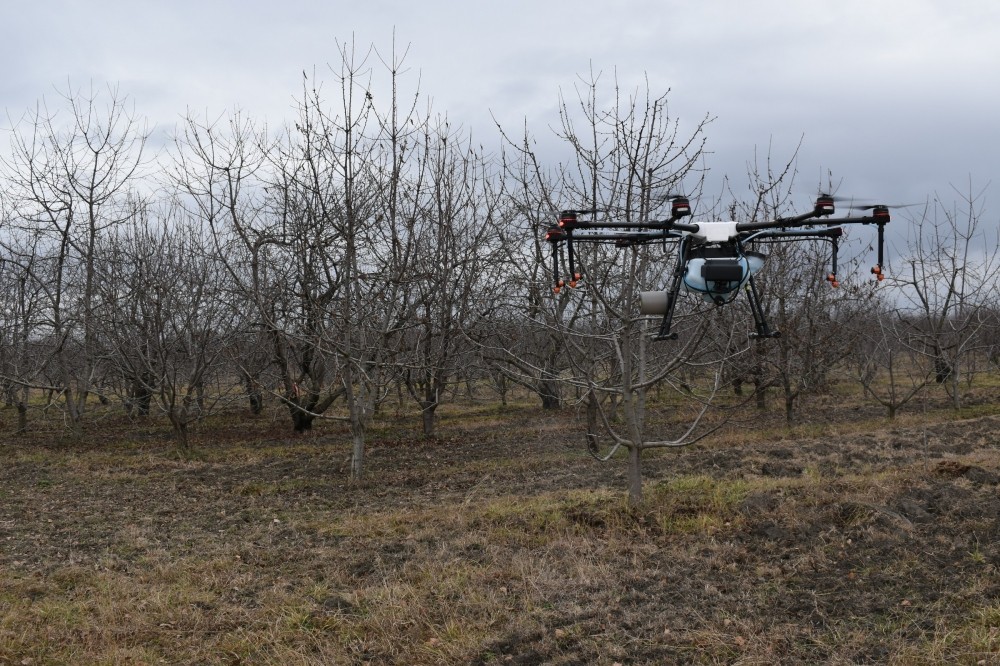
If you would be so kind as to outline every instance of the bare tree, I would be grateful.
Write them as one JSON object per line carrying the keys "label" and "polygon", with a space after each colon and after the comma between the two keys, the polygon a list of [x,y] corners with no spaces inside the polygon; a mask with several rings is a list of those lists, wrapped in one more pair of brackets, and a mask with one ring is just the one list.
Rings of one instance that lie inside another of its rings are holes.
{"label": "bare tree", "polygon": [[[855,349],[860,331],[854,322],[871,312],[875,299],[875,282],[866,283],[857,276],[857,256],[844,260],[844,248],[838,252],[841,258],[836,276],[830,277],[836,250],[818,239],[807,243],[789,242],[785,239],[769,239],[754,245],[753,249],[767,255],[767,265],[755,278],[763,314],[778,337],[757,340],[752,351],[736,362],[737,370],[735,381],[749,380],[753,384],[758,410],[766,409],[768,391],[780,387],[786,421],[790,423],[794,418],[797,403],[802,396],[823,391],[828,387],[831,374]],[[749,196],[734,195],[728,211],[735,220],[751,222],[778,219],[794,212],[793,203],[796,175],[797,148],[790,159],[776,162],[769,151],[764,157],[756,156],[748,169],[747,185]]]}
{"label": "bare tree", "polygon": [[8,226],[9,220],[5,215],[0,227],[4,240],[0,254],[0,388],[5,405],[15,408],[17,415],[17,432],[22,433],[28,430],[28,411],[32,388],[50,388],[39,384],[44,373],[46,361],[51,358],[47,350],[41,348],[40,339],[43,335],[44,309],[46,299],[44,275],[39,274],[45,264],[39,255],[39,234],[18,234]]}
{"label": "bare tree", "polygon": [[96,254],[101,235],[129,217],[131,189],[142,163],[147,130],[131,109],[127,99],[112,87],[103,94],[93,90],[85,93],[69,86],[60,95],[63,115],[42,101],[13,129],[11,158],[3,163],[3,175],[10,184],[17,223],[25,232],[42,234],[44,251],[52,258],[46,323],[54,343],[51,368],[65,397],[65,407],[72,423],[80,423],[99,368],[98,326],[95,308],[97,287]]}
{"label": "bare tree", "polygon": [[[155,209],[140,208],[132,225],[115,233],[102,247],[100,294],[104,340],[122,375],[129,379],[129,385],[139,384],[138,396],[148,402],[135,408],[148,410],[152,401],[170,421],[180,453],[190,452],[189,426],[209,413],[235,391],[234,381],[227,375],[225,354],[235,337],[240,311],[227,295],[226,274],[217,256],[203,250],[211,246],[197,219],[185,215],[179,206],[166,204]],[[134,401],[138,394],[131,390],[127,399]]]}
{"label": "bare tree", "polygon": [[980,335],[989,326],[996,300],[995,293],[1000,265],[1000,251],[995,237],[991,237],[982,224],[985,189],[974,191],[971,186],[955,206],[947,208],[938,201],[909,225],[906,255],[889,264],[893,269],[888,278],[899,291],[898,311],[903,321],[909,323],[907,338],[919,345],[923,352],[933,358],[935,380],[946,388],[955,409],[961,408],[960,379],[972,372],[971,358],[988,347]]}
{"label": "bare tree", "polygon": [[411,285],[407,291],[411,303],[410,322],[402,337],[402,368],[405,387],[421,409],[423,433],[431,437],[435,429],[435,414],[444,393],[452,384],[462,379],[462,368],[475,364],[476,356],[466,337],[467,333],[478,326],[483,310],[483,303],[495,289],[494,276],[498,268],[499,239],[497,229],[503,226],[495,187],[496,181],[484,156],[458,133],[452,131],[446,119],[427,129],[422,148],[424,174],[417,179],[422,185],[412,191],[421,193],[412,266],[405,279]]}
{"label": "bare tree", "polygon": [[920,339],[912,333],[912,326],[901,317],[889,299],[884,299],[856,325],[858,345],[849,359],[856,379],[860,384],[865,396],[884,406],[888,419],[894,419],[899,410],[920,394],[935,376],[933,355],[927,354]]}
{"label": "bare tree", "polygon": [[[355,479],[363,475],[367,429],[396,369],[396,355],[409,301],[407,276],[412,258],[416,215],[415,200],[406,189],[410,155],[414,147],[413,137],[423,123],[416,111],[417,93],[406,99],[398,88],[404,70],[402,57],[394,53],[386,60],[372,50],[360,54],[353,45],[340,45],[340,60],[332,72],[336,85],[335,108],[329,108],[318,85],[306,91],[301,102],[298,153],[288,183],[304,195],[310,219],[316,220],[325,237],[322,270],[324,279],[330,287],[316,292],[324,300],[316,301],[317,348],[332,359],[344,395],[352,437],[351,474]],[[377,106],[369,59],[380,59],[389,91],[381,108]]]}
{"label": "bare tree", "polygon": [[[831,373],[852,354],[858,342],[859,327],[855,323],[871,314],[874,282],[866,284],[854,277],[842,277],[838,288],[832,288],[824,278],[830,273],[828,249],[818,244],[773,246],[766,273],[761,281],[763,298],[772,323],[782,335],[761,344],[767,346],[766,369],[782,392],[786,421],[792,422],[797,402],[804,395],[822,392],[828,388]],[[844,268],[845,276],[855,273],[856,269]]]}
{"label": "bare tree", "polygon": [[[560,380],[581,389],[591,413],[590,426],[600,424],[615,448],[624,447],[629,450],[628,481],[630,501],[640,502],[642,494],[641,454],[650,448],[682,445],[696,440],[695,431],[715,390],[712,385],[677,438],[653,435],[649,391],[676,373],[695,353],[706,330],[705,323],[690,319],[691,329],[668,349],[651,350],[648,323],[636,310],[640,285],[650,286],[649,279],[661,277],[667,257],[655,256],[652,246],[609,248],[596,244],[578,253],[578,266],[562,268],[572,282],[580,272],[584,281],[574,290],[557,289],[541,302],[567,356],[569,367]],[[622,221],[655,219],[670,207],[668,195],[677,191],[685,177],[696,178],[693,174],[703,148],[706,119],[682,135],[679,123],[667,114],[667,95],[652,95],[648,90],[627,95],[614,83],[607,100],[596,75],[582,83],[573,102],[562,99],[560,137],[572,151],[572,159],[560,170],[556,188],[543,190],[551,211],[557,195],[563,208],[581,208]],[[622,421],[620,428],[604,407],[606,403],[614,404]],[[534,185],[547,183],[543,173],[528,171]],[[528,154],[528,164],[538,164],[525,141],[521,151]],[[588,432],[588,446],[594,449],[597,432]],[[684,329],[685,318],[680,317],[678,327]]]}

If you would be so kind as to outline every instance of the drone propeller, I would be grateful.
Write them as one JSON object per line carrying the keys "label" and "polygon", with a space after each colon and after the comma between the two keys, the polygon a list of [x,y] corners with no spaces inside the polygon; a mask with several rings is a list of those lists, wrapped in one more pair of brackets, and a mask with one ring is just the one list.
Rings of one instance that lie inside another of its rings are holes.
{"label": "drone propeller", "polygon": [[817,195],[817,198],[824,198],[834,202],[857,201],[861,198],[855,196],[831,194],[823,192],[819,192]]}
{"label": "drone propeller", "polygon": [[682,198],[690,196],[684,193],[672,190],[669,190],[663,193],[651,193],[651,199],[658,202],[668,201],[680,197]]}
{"label": "drone propeller", "polygon": [[570,231],[577,227],[582,222],[588,221],[578,219],[580,215],[595,216],[599,211],[596,209],[565,209],[557,212],[558,226]]}
{"label": "drone propeller", "polygon": [[871,272],[877,281],[883,281],[885,278],[883,271],[884,259],[884,230],[885,226],[890,220],[889,209],[899,209],[922,205],[917,203],[909,204],[876,204],[852,206],[852,209],[865,211],[870,210],[872,213],[872,219],[876,222],[878,229],[877,245],[878,249],[878,259],[876,264],[872,267]]}
{"label": "drone propeller", "polygon": [[851,206],[851,209],[856,210],[892,209],[900,209],[924,205],[921,203],[911,203],[909,204],[875,204]]}
{"label": "drone propeller", "polygon": [[[835,204],[842,202],[858,202],[864,200],[854,196],[830,194],[821,192],[815,197],[815,214],[826,216],[835,213]],[[852,209],[857,206],[851,206]]]}

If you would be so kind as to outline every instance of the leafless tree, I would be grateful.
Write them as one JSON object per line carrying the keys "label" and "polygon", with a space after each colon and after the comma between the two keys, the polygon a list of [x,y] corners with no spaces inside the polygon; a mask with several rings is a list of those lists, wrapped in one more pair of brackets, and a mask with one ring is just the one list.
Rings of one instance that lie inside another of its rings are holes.
{"label": "leafless tree", "polygon": [[167,204],[138,210],[132,225],[117,231],[103,243],[99,268],[102,275],[98,292],[104,343],[131,389],[127,398],[137,410],[148,410],[152,402],[170,420],[179,449],[184,454],[190,451],[189,425],[205,416],[234,391],[234,383],[228,374],[225,353],[234,340],[241,312],[229,297],[225,272],[218,256],[204,250],[212,246],[198,219],[187,216],[179,206]]}
{"label": "leafless tree", "polygon": [[829,386],[832,372],[851,355],[859,341],[857,322],[870,317],[874,283],[865,284],[856,277],[846,277],[855,270],[846,267],[839,288],[832,288],[824,278],[829,273],[829,257],[826,248],[818,244],[808,245],[799,244],[782,247],[771,255],[765,294],[775,327],[781,332],[781,336],[768,342],[771,352],[768,359],[771,371],[782,391],[786,421],[792,422],[797,402],[804,394],[824,392]]}
{"label": "leafless tree", "polygon": [[[301,101],[298,152],[289,184],[305,196],[309,218],[315,220],[326,239],[320,267],[327,287],[316,292],[323,300],[311,299],[317,306],[317,348],[332,359],[343,390],[352,437],[351,474],[355,479],[363,475],[366,434],[377,405],[383,399],[396,369],[400,335],[406,323],[409,284],[407,278],[412,260],[417,204],[408,183],[410,156],[423,121],[416,109],[418,93],[406,97],[400,90],[404,55],[385,58],[373,50],[361,54],[352,44],[340,45],[339,62],[331,69],[336,88],[331,109],[318,85],[307,90]],[[388,91],[381,106],[376,104],[377,89],[372,80],[371,60],[379,60]]]}
{"label": "leafless tree", "polygon": [[[648,393],[659,383],[667,380],[704,347],[699,346],[707,328],[702,320],[678,318],[679,329],[689,322],[692,328],[668,349],[651,349],[649,322],[636,311],[640,286],[653,287],[650,278],[661,278],[669,258],[650,246],[617,248],[594,244],[578,252],[578,270],[585,280],[574,290],[558,290],[540,301],[567,358],[568,368],[558,379],[581,389],[590,412],[589,425],[599,424],[613,442],[613,448],[624,447],[629,451],[628,482],[630,501],[639,503],[642,493],[641,455],[645,449],[690,444],[715,388],[710,387],[677,437],[659,437],[651,432],[653,404]],[[562,99],[560,137],[571,150],[571,158],[559,170],[555,188],[543,187],[537,200],[546,202],[551,212],[563,208],[579,208],[622,221],[658,219],[659,215],[669,218],[669,194],[677,192],[685,178],[696,180],[695,170],[703,149],[706,118],[683,134],[677,121],[667,114],[667,95],[652,95],[648,89],[626,94],[615,83],[606,90],[595,76],[583,81],[574,100]],[[547,184],[545,174],[538,169],[526,172],[534,186]],[[613,404],[623,422],[619,427],[606,411],[605,404]],[[539,163],[524,141],[521,150],[530,166]],[[590,429],[587,445],[594,449],[597,433]]]}
{"label": "leafless tree", "polygon": [[890,300],[885,298],[857,324],[857,347],[849,358],[854,377],[860,384],[865,396],[883,406],[889,419],[894,419],[898,411],[920,394],[935,376],[933,355],[927,354],[919,337],[913,334],[911,324],[902,318]]}
{"label": "leafless tree", "polygon": [[560,379],[567,366],[563,340],[555,323],[562,317],[569,302],[568,292],[552,302],[551,265],[543,235],[557,209],[559,181],[556,170],[547,170],[534,151],[532,138],[526,128],[523,137],[515,139],[501,128],[505,148],[499,156],[504,198],[503,208],[511,218],[511,222],[495,229],[505,256],[498,261],[502,269],[495,271],[490,300],[482,310],[489,325],[479,329],[474,339],[487,366],[496,374],[527,389],[537,395],[543,409],[559,409],[563,403],[563,390]]}
{"label": "leafless tree", "polygon": [[98,284],[96,253],[101,236],[130,215],[132,190],[143,159],[147,128],[116,89],[83,92],[68,86],[60,95],[60,108],[52,110],[44,99],[13,128],[11,157],[3,163],[2,174],[9,184],[17,226],[29,235],[41,234],[40,247],[52,261],[46,292],[47,331],[53,340],[51,369],[65,398],[65,407],[72,423],[79,424],[99,371],[98,322],[95,307]]}
{"label": "leafless tree", "polygon": [[[831,374],[855,350],[860,329],[853,324],[872,310],[876,285],[858,276],[857,259],[841,248],[837,280],[827,280],[832,267],[832,248],[822,241],[800,242],[763,242],[754,248],[768,255],[766,267],[755,277],[764,316],[780,336],[756,341],[752,351],[737,362],[738,370],[736,381],[749,380],[753,385],[759,411],[766,409],[768,391],[776,387],[781,389],[786,422],[793,420],[797,403],[803,395],[820,392],[828,387]],[[770,150],[764,156],[756,155],[748,170],[746,195],[734,194],[728,213],[739,221],[756,221],[780,218],[795,213],[793,197],[796,187],[796,150],[790,159],[778,161],[773,158]]]}
{"label": "leafless tree", "polygon": [[44,276],[39,273],[45,263],[39,255],[39,234],[18,234],[9,226],[10,218],[4,213],[0,226],[3,242],[0,246],[0,388],[5,405],[15,408],[17,415],[17,432],[22,433],[28,429],[28,411],[32,388],[50,388],[40,384],[44,373],[46,361],[52,357],[41,346],[46,298]]}
{"label": "leafless tree", "polygon": [[985,188],[975,191],[971,186],[955,206],[947,207],[938,200],[910,223],[905,254],[891,262],[888,280],[900,291],[898,309],[903,321],[908,323],[908,339],[915,339],[925,353],[933,357],[935,380],[946,388],[955,409],[961,408],[961,379],[972,372],[972,356],[987,347],[980,335],[991,323],[996,301],[997,278],[1000,273],[1000,253],[995,235],[982,226]]}
{"label": "leafless tree", "polygon": [[409,323],[402,337],[402,375],[406,388],[421,409],[423,434],[434,435],[436,410],[449,386],[463,379],[463,368],[472,368],[477,358],[466,336],[469,331],[479,327],[496,287],[495,276],[499,268],[499,230],[505,221],[499,207],[495,177],[486,158],[443,120],[427,129],[423,142],[421,163],[425,174],[417,179],[421,186],[412,189],[421,201],[418,222],[414,227],[415,239],[413,260],[405,280],[411,285],[407,290],[410,306]]}

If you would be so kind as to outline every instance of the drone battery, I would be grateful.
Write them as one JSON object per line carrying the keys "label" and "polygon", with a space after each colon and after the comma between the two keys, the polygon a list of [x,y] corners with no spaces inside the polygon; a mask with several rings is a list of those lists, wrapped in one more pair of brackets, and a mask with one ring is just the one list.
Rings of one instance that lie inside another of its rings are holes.
{"label": "drone battery", "polygon": [[706,259],[701,268],[701,276],[707,282],[741,282],[744,276],[744,269],[739,260],[735,259]]}

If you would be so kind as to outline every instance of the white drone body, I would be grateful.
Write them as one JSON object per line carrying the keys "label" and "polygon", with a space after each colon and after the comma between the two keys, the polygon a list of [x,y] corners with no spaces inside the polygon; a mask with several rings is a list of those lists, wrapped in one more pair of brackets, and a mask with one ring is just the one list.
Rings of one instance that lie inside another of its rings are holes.
{"label": "white drone body", "polygon": [[765,263],[766,255],[754,252],[738,252],[734,254],[734,244],[738,237],[736,221],[697,222],[698,231],[686,232],[695,247],[703,247],[706,255],[714,254],[713,249],[722,254],[722,245],[729,245],[730,249],[722,256],[717,257],[705,256],[694,256],[690,258],[685,269],[682,285],[686,291],[699,294],[708,302],[718,304],[729,303],[736,297],[752,275],[757,273]]}
{"label": "white drone body", "polygon": [[[739,250],[737,245],[738,233],[735,221],[712,221],[691,224],[698,229],[680,232],[691,248],[691,255],[683,267],[682,286],[685,291],[700,295],[705,301],[719,305],[732,302],[747,284],[751,276],[755,274],[764,266],[766,255],[756,252]],[[640,292],[640,311],[644,314],[663,314],[668,307],[668,291]]]}

